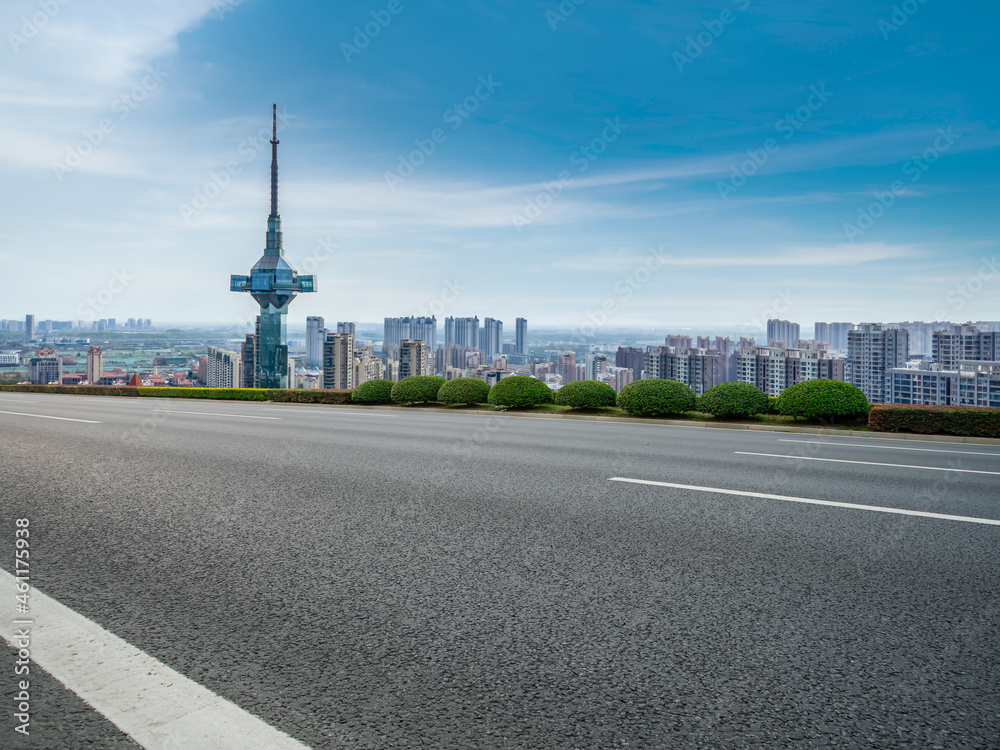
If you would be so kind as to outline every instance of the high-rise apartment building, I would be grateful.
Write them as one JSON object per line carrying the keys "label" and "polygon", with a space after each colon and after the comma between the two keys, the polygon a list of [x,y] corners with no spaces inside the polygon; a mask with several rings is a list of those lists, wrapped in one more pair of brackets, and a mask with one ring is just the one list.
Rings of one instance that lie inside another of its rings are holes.
{"label": "high-rise apartment building", "polygon": [[497,355],[502,354],[503,334],[503,325],[502,321],[491,318],[485,318],[483,322],[482,335],[480,344],[480,348],[485,352],[487,361],[492,361]]}
{"label": "high-rise apartment building", "polygon": [[749,347],[741,350],[738,355],[738,381],[754,385],[769,396],[779,396],[784,389],[792,385],[810,380],[825,379],[846,381],[846,360],[828,355],[825,351],[812,349],[808,350],[782,347]]}
{"label": "high-rise apartment building", "polygon": [[473,349],[479,346],[479,317],[467,317],[463,318],[447,317],[445,321],[445,346],[452,345],[459,347]]}
{"label": "high-rise apartment building", "polygon": [[576,356],[574,352],[566,352],[559,355],[557,366],[557,373],[561,378],[563,384],[576,381]]}
{"label": "high-rise apartment building", "polygon": [[888,403],[910,405],[932,405],[986,407],[1000,407],[1000,361],[963,361],[958,363],[955,369],[948,369],[937,363],[922,362],[919,368],[893,368],[888,371]]}
{"label": "high-rise apartment building", "polygon": [[801,337],[799,324],[785,320],[775,319],[769,319],[767,322],[767,337],[769,346],[783,346],[789,348],[794,347],[796,341],[798,341]]}
{"label": "high-rise apartment building", "polygon": [[693,347],[681,348],[665,346],[649,346],[644,356],[644,378],[649,379],[662,379],[675,380],[686,384],[693,389],[696,395],[701,395],[716,384],[716,359],[721,355]]}
{"label": "high-rise apartment building", "polygon": [[317,367],[322,365],[323,359],[323,349],[326,337],[325,322],[324,318],[320,316],[309,316],[306,320],[306,365],[312,367]]}
{"label": "high-rise apartment building", "polygon": [[351,389],[355,387],[355,372],[354,335],[347,333],[332,333],[327,333],[324,343],[322,364],[323,368],[323,376],[322,380],[324,389]]}
{"label": "high-rise apartment building", "polygon": [[1000,333],[990,332],[982,332],[976,325],[951,325],[947,329],[935,331],[932,335],[932,358],[945,371],[957,371],[960,361],[1000,361]]}
{"label": "high-rise apartment building", "polygon": [[888,369],[905,367],[909,354],[909,332],[903,329],[888,328],[880,324],[866,323],[858,326],[848,333],[848,382],[860,388],[871,403],[884,403],[888,396]]}
{"label": "high-rise apartment building", "polygon": [[515,354],[524,355],[528,354],[527,341],[527,320],[524,318],[516,318],[515,343]]}
{"label": "high-rise apartment building", "polygon": [[349,334],[356,339],[356,322],[343,321],[337,323],[337,334]]}
{"label": "high-rise apartment building", "polygon": [[99,347],[90,347],[87,352],[86,371],[86,380],[91,384],[97,384],[104,372],[103,357],[103,350]]}
{"label": "high-rise apartment building", "polygon": [[35,316],[30,314],[25,317],[24,327],[25,335],[25,342],[30,342],[34,339],[35,331]]}
{"label": "high-rise apartment building", "polygon": [[644,363],[644,353],[641,348],[631,347],[619,347],[616,353],[615,362],[615,366],[621,368],[629,368],[632,372],[632,381],[641,380]]}
{"label": "high-rise apartment building", "polygon": [[428,374],[426,365],[425,342],[421,340],[401,340],[399,350],[399,364],[398,379]]}
{"label": "high-rise apartment building", "polygon": [[209,345],[207,356],[207,373],[205,383],[208,388],[240,388],[242,381],[242,357],[240,353]]}
{"label": "high-rise apartment building", "polygon": [[425,351],[435,351],[437,344],[437,321],[435,316],[427,317],[414,317],[409,316],[398,318],[384,318],[383,356],[401,345],[402,340],[419,340],[425,342]]}
{"label": "high-rise apartment building", "polygon": [[664,344],[666,347],[681,348],[689,349],[693,347],[694,343],[691,336],[683,335],[666,335]]}

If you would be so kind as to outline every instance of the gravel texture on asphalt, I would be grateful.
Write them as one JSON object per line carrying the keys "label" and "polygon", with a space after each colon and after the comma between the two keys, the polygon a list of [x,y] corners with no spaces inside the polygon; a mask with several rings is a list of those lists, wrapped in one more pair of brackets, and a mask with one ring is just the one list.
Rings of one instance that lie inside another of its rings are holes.
{"label": "gravel texture on asphalt", "polygon": [[[738,450],[1000,471],[1000,451],[959,457],[912,453],[790,446],[776,434],[416,412],[381,418],[329,410],[220,404],[174,407],[196,411],[281,417],[269,422],[178,413],[151,420],[149,404],[100,404],[70,396],[44,412],[105,421],[98,426],[3,417],[0,423],[0,567],[10,570],[13,517],[31,518],[34,586],[186,675],[314,748],[998,748],[1000,735],[1000,528],[607,482],[617,476],[1000,518],[999,477],[735,456]],[[105,727],[65,697],[39,713],[72,742],[31,747],[83,747]]]}

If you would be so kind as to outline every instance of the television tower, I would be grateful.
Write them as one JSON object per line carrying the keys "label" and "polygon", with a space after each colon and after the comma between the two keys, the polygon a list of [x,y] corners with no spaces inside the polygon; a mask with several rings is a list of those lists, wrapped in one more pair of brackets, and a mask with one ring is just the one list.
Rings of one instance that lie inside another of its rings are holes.
{"label": "television tower", "polygon": [[231,275],[231,292],[249,292],[260,307],[258,353],[255,381],[260,388],[284,389],[289,387],[288,375],[287,320],[288,305],[300,293],[309,293],[317,291],[315,276],[300,276],[284,258],[281,220],[278,211],[278,182],[276,116],[276,103],[273,107],[273,122],[271,176],[271,198],[264,254],[252,269],[249,276]]}

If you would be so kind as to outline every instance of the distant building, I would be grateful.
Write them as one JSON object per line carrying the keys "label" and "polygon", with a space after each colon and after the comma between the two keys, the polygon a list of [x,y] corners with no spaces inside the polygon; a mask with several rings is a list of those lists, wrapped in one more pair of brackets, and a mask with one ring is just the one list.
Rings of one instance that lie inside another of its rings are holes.
{"label": "distant building", "polygon": [[527,320],[524,318],[516,318],[515,341],[515,354],[524,355],[528,354],[527,341]]}
{"label": "distant building", "polygon": [[463,348],[475,349],[479,346],[479,317],[469,317],[461,318],[447,317],[445,321],[445,346],[452,345]]}
{"label": "distant building", "polygon": [[689,386],[697,395],[701,395],[716,384],[716,361],[720,354],[693,347],[680,348],[667,346],[649,346],[644,357],[644,378],[649,379],[665,379],[679,381]]}
{"label": "distant building", "polygon": [[355,387],[355,377],[354,337],[350,334],[327,333],[323,349],[323,389],[351,389]]}
{"label": "distant building", "polygon": [[487,361],[491,361],[495,356],[502,353],[503,333],[503,325],[502,321],[491,318],[485,318],[483,321],[479,346],[485,353]]}
{"label": "distant building", "polygon": [[741,350],[738,355],[738,381],[754,385],[769,396],[779,396],[784,389],[792,385],[810,380],[823,379],[845,381],[846,360],[828,355],[825,351],[816,350],[791,349],[783,347],[750,347]]}
{"label": "distant building", "polygon": [[800,328],[799,324],[790,321],[777,319],[771,319],[767,321],[767,337],[769,346],[780,346],[793,347],[796,341],[801,338]]}
{"label": "distant building", "polygon": [[644,363],[644,353],[641,348],[629,347],[619,347],[616,354],[615,361],[615,366],[621,368],[629,368],[632,372],[632,381],[641,379]]}
{"label": "distant building", "polygon": [[258,388],[257,371],[257,338],[256,334],[246,334],[244,342],[241,345],[241,387],[246,388]]}
{"label": "distant building", "polygon": [[206,386],[210,388],[239,388],[242,381],[242,358],[240,353],[212,346],[209,345],[207,359],[207,375]]}
{"label": "distant building", "polygon": [[18,366],[20,363],[20,353],[14,349],[10,351],[6,351],[0,352],[0,366]]}
{"label": "distant building", "polygon": [[62,357],[58,355],[51,349],[42,349],[37,352],[35,357],[29,359],[28,378],[32,384],[45,385],[52,383],[61,384],[63,375],[62,366]]}
{"label": "distant building", "polygon": [[400,343],[398,373],[398,381],[409,377],[429,374],[426,370],[425,342],[420,340],[402,340]]}
{"label": "distant building", "polygon": [[337,323],[337,334],[348,334],[356,339],[356,323],[346,321]]}
{"label": "distant building", "polygon": [[309,316],[306,320],[306,364],[311,367],[320,366],[324,356],[323,351],[326,335],[324,318],[319,316]]}
{"label": "distant building", "polygon": [[1000,407],[1000,361],[976,361],[961,361],[954,370],[945,369],[941,364],[924,362],[919,368],[891,368],[887,374],[888,388],[887,403],[910,405],[928,405],[990,407]]}
{"label": "distant building", "polygon": [[103,364],[103,350],[99,347],[90,347],[87,354],[86,373],[86,380],[92,384],[96,384],[103,374],[104,370]]}
{"label": "distant building", "polygon": [[577,380],[576,357],[574,352],[567,352],[559,355],[557,365],[557,373],[561,378],[562,384],[566,384]]}
{"label": "distant building", "polygon": [[691,336],[683,335],[669,335],[665,337],[664,346],[668,347],[689,349],[693,347],[694,343]]}
{"label": "distant building", "polygon": [[983,332],[975,325],[955,325],[943,330],[935,331],[932,335],[932,358],[943,370],[957,371],[961,361],[1000,361],[1000,334],[993,332]]}
{"label": "distant building", "polygon": [[909,333],[902,329],[888,328],[880,324],[860,324],[856,329],[848,333],[848,368],[847,381],[861,389],[871,403],[884,403],[888,396],[887,374],[889,369],[905,367],[909,354]]}
{"label": "distant building", "polygon": [[35,316],[30,314],[25,317],[24,327],[25,335],[25,342],[29,343],[34,339],[35,333]]}

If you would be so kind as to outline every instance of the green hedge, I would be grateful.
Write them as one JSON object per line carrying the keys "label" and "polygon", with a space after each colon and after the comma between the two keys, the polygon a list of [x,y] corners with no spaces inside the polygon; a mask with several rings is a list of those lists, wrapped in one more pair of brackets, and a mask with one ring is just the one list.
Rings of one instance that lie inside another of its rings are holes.
{"label": "green hedge", "polygon": [[868,425],[869,430],[884,432],[906,432],[922,434],[947,434],[974,437],[1000,438],[1000,409],[980,407],[918,406],[879,404],[873,404],[869,412]]}
{"label": "green hedge", "polygon": [[553,391],[543,382],[530,376],[512,375],[501,380],[490,389],[488,403],[495,406],[514,408],[528,408],[546,404],[552,404],[554,400]]}
{"label": "green hedge", "polygon": [[606,407],[612,407],[616,405],[617,395],[614,389],[607,383],[589,380],[566,383],[555,394],[555,404],[567,406],[577,409],[594,409]]}
{"label": "green hedge", "polygon": [[267,401],[267,389],[253,389],[181,387],[140,387],[137,389],[141,397],[170,398],[230,400],[249,401]]}
{"label": "green hedge", "polygon": [[446,382],[444,378],[437,376],[411,376],[401,380],[394,385],[391,390],[391,397],[393,402],[402,404],[411,403],[428,403],[436,401],[438,392]]}
{"label": "green hedge", "polygon": [[483,404],[488,402],[490,387],[486,382],[478,378],[460,377],[448,381],[438,390],[437,400],[447,404],[466,405]]}
{"label": "green hedge", "polygon": [[775,415],[779,414],[777,407],[778,397],[772,396],[768,396],[768,407],[767,414],[771,414]]}
{"label": "green hedge", "polygon": [[83,386],[43,385],[0,385],[0,391],[70,394],[81,395],[116,396],[135,397],[141,395],[136,387],[120,386],[95,386],[91,385]]}
{"label": "green hedge", "polygon": [[767,413],[769,406],[768,398],[764,392],[752,385],[744,383],[733,382],[719,384],[707,390],[698,400],[697,410],[718,417],[747,417]]}
{"label": "green hedge", "polygon": [[696,397],[692,389],[679,381],[660,379],[645,379],[627,384],[617,396],[617,405],[632,416],[655,417],[692,411],[696,404]]}
{"label": "green hedge", "polygon": [[394,385],[393,381],[385,379],[377,379],[367,381],[358,386],[353,392],[351,398],[351,403],[370,404],[387,404],[392,403],[391,391]]}
{"label": "green hedge", "polygon": [[785,389],[778,398],[777,407],[780,414],[800,418],[828,420],[857,418],[865,416],[869,413],[869,404],[863,392],[855,386],[839,381],[819,379],[795,384]]}
{"label": "green hedge", "polygon": [[266,391],[268,400],[275,402],[312,403],[327,404],[349,404],[352,400],[352,390],[296,389],[298,390],[270,390]]}

